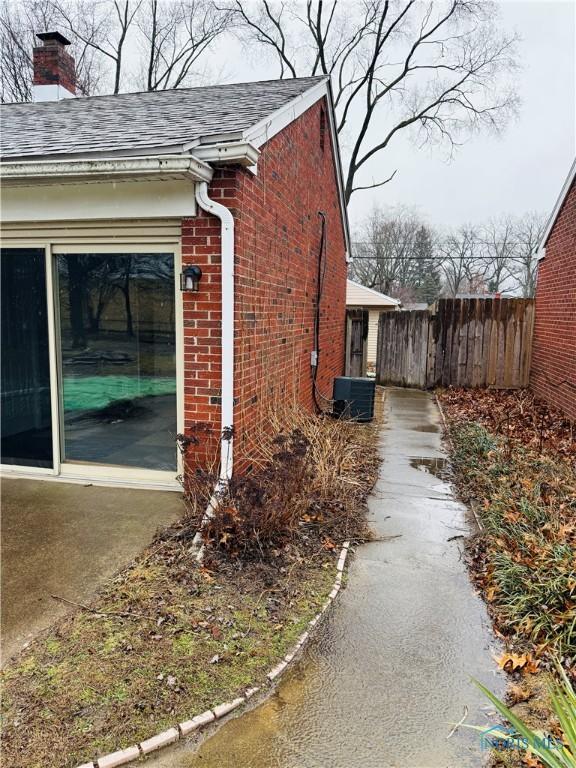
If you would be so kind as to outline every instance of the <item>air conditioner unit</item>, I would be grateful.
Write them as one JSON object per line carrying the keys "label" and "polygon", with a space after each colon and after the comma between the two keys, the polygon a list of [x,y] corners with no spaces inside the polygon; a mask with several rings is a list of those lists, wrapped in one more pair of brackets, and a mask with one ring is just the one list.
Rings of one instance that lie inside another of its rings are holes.
{"label": "air conditioner unit", "polygon": [[344,377],[338,377],[334,379],[333,396],[333,416],[353,419],[360,422],[368,422],[372,420],[374,415],[375,387],[375,380],[368,378]]}

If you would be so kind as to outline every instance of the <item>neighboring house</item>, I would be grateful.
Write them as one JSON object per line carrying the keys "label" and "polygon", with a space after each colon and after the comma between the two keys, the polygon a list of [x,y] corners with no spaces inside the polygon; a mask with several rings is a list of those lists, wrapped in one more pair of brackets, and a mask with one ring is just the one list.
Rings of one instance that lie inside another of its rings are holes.
{"label": "neighboring house", "polygon": [[550,404],[562,410],[571,420],[576,421],[576,164],[575,160],[550,218],[541,241],[537,278],[535,320],[530,385],[535,394]]}
{"label": "neighboring house", "polygon": [[173,487],[183,467],[175,440],[178,433],[189,446],[190,466],[219,466],[223,480],[234,471],[245,471],[267,425],[270,408],[292,403],[313,410],[316,393],[330,398],[334,377],[343,373],[348,230],[329,78],[317,77],[74,99],[74,64],[61,34],[48,32],[34,51],[36,103],[2,105],[2,458],[8,470],[95,482],[145,483],[151,487]]}
{"label": "neighboring house", "polygon": [[368,329],[366,341],[366,366],[368,373],[375,370],[377,351],[378,327],[380,312],[399,309],[400,301],[348,279],[346,293],[346,303],[347,309],[362,309],[368,311]]}

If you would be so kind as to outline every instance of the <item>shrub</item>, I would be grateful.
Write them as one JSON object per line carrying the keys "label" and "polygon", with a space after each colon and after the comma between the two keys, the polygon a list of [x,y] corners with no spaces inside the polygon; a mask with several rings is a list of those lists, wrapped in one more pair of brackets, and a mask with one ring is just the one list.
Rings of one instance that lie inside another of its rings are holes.
{"label": "shrub", "polygon": [[367,490],[376,479],[378,462],[375,427],[306,413],[296,408],[287,408],[270,413],[269,432],[259,435],[257,456],[244,457],[256,468],[244,476],[234,477],[227,487],[214,495],[218,477],[216,472],[196,469],[187,471],[187,504],[192,527],[198,526],[198,512],[212,501],[213,515],[204,525],[202,532],[204,544],[213,552],[219,552],[227,557],[249,560],[278,557],[278,550],[295,543],[305,547],[330,546],[331,539],[364,538],[369,535],[365,520],[365,502]]}

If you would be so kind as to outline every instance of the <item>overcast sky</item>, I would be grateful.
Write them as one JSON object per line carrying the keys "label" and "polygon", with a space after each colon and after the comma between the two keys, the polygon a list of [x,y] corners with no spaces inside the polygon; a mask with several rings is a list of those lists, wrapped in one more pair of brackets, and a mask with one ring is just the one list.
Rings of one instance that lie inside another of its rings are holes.
{"label": "overcast sky", "polygon": [[[356,193],[351,201],[350,214],[353,225],[375,203],[386,205],[406,205],[414,207],[434,225],[441,227],[481,221],[503,214],[519,215],[531,210],[549,212],[555,203],[576,151],[576,2],[503,0],[501,22],[508,31],[516,30],[521,37],[520,47],[521,67],[516,76],[522,103],[519,118],[509,126],[502,137],[487,135],[472,137],[449,163],[440,149],[419,149],[405,137],[398,139],[381,162],[382,178],[398,167],[398,173],[392,182],[382,189]],[[230,82],[276,77],[278,73],[269,61],[249,60],[240,46],[226,38],[214,52],[210,66],[222,67],[225,81]],[[374,175],[378,177],[379,167],[373,167]]]}

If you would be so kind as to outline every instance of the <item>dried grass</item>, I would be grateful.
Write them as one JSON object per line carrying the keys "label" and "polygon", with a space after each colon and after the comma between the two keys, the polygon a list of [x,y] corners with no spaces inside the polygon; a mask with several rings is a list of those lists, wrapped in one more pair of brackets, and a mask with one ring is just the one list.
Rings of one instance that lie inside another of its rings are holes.
{"label": "dried grass", "polygon": [[[213,516],[204,527],[203,538],[209,549],[225,553],[230,558],[267,560],[278,555],[278,550],[289,545],[307,549],[319,543],[345,539],[365,539],[370,535],[365,521],[365,501],[377,475],[378,461],[376,445],[377,425],[334,419],[325,415],[312,415],[295,406],[277,408],[269,413],[266,430],[257,437],[258,450],[253,455],[243,458],[254,467],[249,474],[232,480],[227,489],[219,494],[218,503]],[[203,506],[208,504],[217,480],[216,472],[198,471],[189,472],[188,498],[191,519],[197,520],[200,499]]]}

